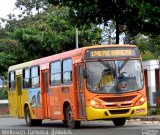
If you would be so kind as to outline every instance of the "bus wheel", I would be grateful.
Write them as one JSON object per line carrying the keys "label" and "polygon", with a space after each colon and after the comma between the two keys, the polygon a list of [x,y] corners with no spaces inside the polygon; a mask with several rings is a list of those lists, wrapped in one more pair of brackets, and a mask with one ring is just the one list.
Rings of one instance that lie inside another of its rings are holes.
{"label": "bus wheel", "polygon": [[37,126],[41,126],[42,124],[42,120],[33,120],[33,122],[34,124],[32,125]]}
{"label": "bus wheel", "polygon": [[29,107],[26,107],[25,112],[25,119],[27,126],[40,126],[42,124],[42,120],[38,119],[32,119],[30,114]]}
{"label": "bus wheel", "polygon": [[66,120],[62,120],[64,126],[66,127],[67,125],[67,121]]}
{"label": "bus wheel", "polygon": [[73,117],[73,113],[70,106],[68,106],[65,110],[65,118],[67,122],[67,125],[68,127],[73,129],[76,128],[80,127],[80,121],[75,121]]}
{"label": "bus wheel", "polygon": [[116,118],[112,119],[112,120],[115,126],[123,126],[125,124],[126,120],[126,118]]}
{"label": "bus wheel", "polygon": [[29,107],[26,107],[25,110],[25,117],[26,125],[29,126],[33,126],[34,125],[34,121],[31,117]]}

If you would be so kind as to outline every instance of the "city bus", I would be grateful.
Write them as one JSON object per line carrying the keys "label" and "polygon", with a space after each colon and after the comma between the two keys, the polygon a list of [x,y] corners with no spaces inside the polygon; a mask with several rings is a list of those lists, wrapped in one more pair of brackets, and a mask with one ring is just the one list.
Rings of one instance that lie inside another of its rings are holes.
{"label": "city bus", "polygon": [[142,116],[147,115],[147,102],[145,82],[140,53],[138,48],[133,45],[96,45],[94,46],[85,47],[54,55],[42,58],[16,65],[9,67],[8,71],[9,73],[9,89],[8,93],[9,109],[10,114],[16,117],[25,119],[27,125],[30,126],[41,125],[43,120],[47,119],[56,120],[61,120],[66,127],[73,128],[79,128],[81,121],[106,120],[112,120],[115,126],[123,126],[128,118],[135,116]]}

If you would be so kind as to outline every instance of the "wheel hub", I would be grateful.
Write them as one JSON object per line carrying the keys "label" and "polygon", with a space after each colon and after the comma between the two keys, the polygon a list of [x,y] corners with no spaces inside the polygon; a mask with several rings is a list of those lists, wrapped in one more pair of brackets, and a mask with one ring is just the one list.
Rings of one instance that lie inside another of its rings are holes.
{"label": "wheel hub", "polygon": [[69,119],[70,123],[73,123],[73,120],[72,113],[73,112],[69,111]]}
{"label": "wheel hub", "polygon": [[26,120],[28,124],[30,120],[28,112],[26,115]]}

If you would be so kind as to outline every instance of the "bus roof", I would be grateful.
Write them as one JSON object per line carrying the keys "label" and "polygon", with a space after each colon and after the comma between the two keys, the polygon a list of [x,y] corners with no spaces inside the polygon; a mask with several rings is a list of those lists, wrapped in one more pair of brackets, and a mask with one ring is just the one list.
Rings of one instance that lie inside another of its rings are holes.
{"label": "bus roof", "polygon": [[15,65],[9,67],[8,71],[10,71],[23,68],[25,67],[29,67],[39,65],[44,63],[48,63],[49,62],[58,60],[67,58],[72,57],[81,53],[82,53],[82,48],[78,48],[80,49],[71,50],[71,51],[64,52],[57,54],[42,58],[41,58],[34,60],[30,61]]}
{"label": "bus roof", "polygon": [[78,55],[76,56],[80,55],[84,55],[85,50],[88,49],[96,48],[111,47],[136,47],[135,45],[121,44],[113,44],[109,45],[97,45],[85,47],[77,49],[72,50],[70,51],[64,52],[57,54],[42,58],[30,61],[15,65],[9,67],[8,71],[10,71],[23,68],[26,67],[28,67],[38,65],[45,63],[48,63],[49,62],[58,60],[72,57]]}

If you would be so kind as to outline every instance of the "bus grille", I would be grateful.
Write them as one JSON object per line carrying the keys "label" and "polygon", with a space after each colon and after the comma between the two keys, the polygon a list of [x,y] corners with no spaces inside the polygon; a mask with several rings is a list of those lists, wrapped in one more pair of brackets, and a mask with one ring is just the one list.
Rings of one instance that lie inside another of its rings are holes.
{"label": "bus grille", "polygon": [[104,105],[107,107],[122,107],[131,106],[133,104],[131,103],[123,103],[119,104],[110,104]]}
{"label": "bus grille", "polygon": [[133,96],[128,96],[118,97],[114,97],[102,98],[100,99],[106,102],[119,102],[130,101],[136,97],[136,95],[131,95]]}
{"label": "bus grille", "polygon": [[129,109],[125,109],[121,110],[109,110],[110,114],[114,115],[117,114],[125,114],[129,112]]}

